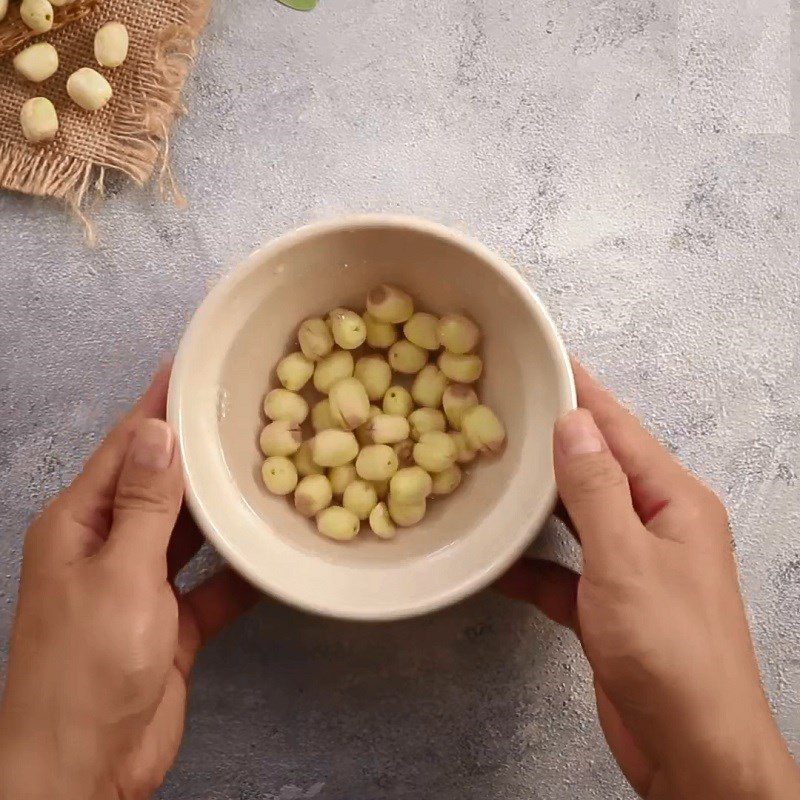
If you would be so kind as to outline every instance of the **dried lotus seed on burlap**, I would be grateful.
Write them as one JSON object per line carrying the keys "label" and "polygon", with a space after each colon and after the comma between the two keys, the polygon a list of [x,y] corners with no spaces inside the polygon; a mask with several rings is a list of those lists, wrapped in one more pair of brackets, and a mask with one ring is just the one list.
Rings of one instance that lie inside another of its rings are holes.
{"label": "dried lotus seed on burlap", "polygon": [[129,45],[129,36],[126,26],[119,22],[109,22],[100,27],[95,34],[94,43],[94,52],[97,63],[106,68],[115,68],[120,66],[127,57]]}
{"label": "dried lotus seed on burlap", "polygon": [[14,69],[21,75],[31,82],[38,83],[46,80],[58,70],[59,62],[58,54],[55,48],[50,43],[41,42],[30,46],[18,53],[13,60]]}
{"label": "dried lotus seed on burlap", "polygon": [[68,78],[66,86],[69,97],[79,106],[85,110],[91,112],[98,111],[106,105],[113,95],[112,88],[106,78],[92,68],[84,67],[72,73]]}
{"label": "dried lotus seed on burlap", "polygon": [[41,143],[50,141],[55,138],[59,127],[57,114],[54,106],[48,98],[40,97],[28,99],[22,106],[20,113],[20,123],[24,137],[31,143]]}
{"label": "dried lotus seed on burlap", "polygon": [[49,0],[22,0],[20,7],[20,16],[27,27],[36,33],[44,33],[49,31],[53,28],[54,14],[53,7]]}

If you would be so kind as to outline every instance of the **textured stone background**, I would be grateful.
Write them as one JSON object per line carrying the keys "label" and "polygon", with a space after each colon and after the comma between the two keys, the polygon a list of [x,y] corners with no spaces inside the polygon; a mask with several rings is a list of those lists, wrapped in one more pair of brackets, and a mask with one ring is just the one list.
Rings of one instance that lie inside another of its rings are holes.
{"label": "textured stone background", "polygon": [[[789,7],[779,0],[629,0],[556,2],[552,0],[324,0],[312,15],[295,14],[267,0],[248,2],[217,2],[185,97],[190,112],[172,138],[173,166],[191,205],[184,213],[120,182],[96,215],[102,246],[89,252],[78,227],[50,204],[0,195],[0,642],[8,640],[23,529],[44,499],[66,484],[102,430],[137,394],[159,358],[170,350],[210,282],[267,237],[310,219],[346,210],[397,210],[420,213],[467,229],[512,260],[548,302],[567,340],[679,455],[722,493],[732,513],[744,586],[769,696],[795,755],[800,755],[800,281],[798,274],[797,142],[791,130]],[[427,619],[383,626],[338,625],[266,603],[209,649],[198,665],[185,748],[160,796],[169,800],[329,800],[631,797],[607,754],[594,717],[587,670],[573,641],[532,611],[487,594]],[[576,558],[554,528],[541,547]]]}

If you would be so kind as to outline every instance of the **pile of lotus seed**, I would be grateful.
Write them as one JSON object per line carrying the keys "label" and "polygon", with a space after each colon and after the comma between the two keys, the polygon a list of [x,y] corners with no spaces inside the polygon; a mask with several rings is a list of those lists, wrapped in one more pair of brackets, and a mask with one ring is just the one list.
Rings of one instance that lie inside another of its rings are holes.
{"label": "pile of lotus seed", "polygon": [[[112,87],[104,76],[91,67],[83,67],[72,73],[67,79],[66,90],[69,96],[78,106],[87,111],[94,112],[105,106],[112,97]],[[25,101],[20,112],[20,122],[23,134],[30,143],[40,143],[52,141],[58,132],[58,116],[54,105],[50,99],[40,96]],[[33,83],[42,83],[54,75],[59,68],[59,58],[56,49],[51,43],[41,42],[29,46],[17,54],[13,60],[13,65],[18,74]],[[126,27],[121,22],[110,22],[98,28],[94,41],[95,59],[101,67],[112,69],[121,65],[128,55],[129,37]],[[21,0],[20,15],[24,23],[33,31],[40,34],[51,30],[54,22],[54,6],[60,7],[70,4],[74,0]],[[0,21],[5,17],[8,7],[8,0],[0,0]]]}
{"label": "pile of lotus seed", "polygon": [[[283,387],[268,391],[263,404],[268,423],[260,435],[260,447],[266,457],[261,471],[265,487],[276,496],[294,494],[294,508],[305,517],[316,517],[318,532],[334,540],[349,541],[359,533],[361,522],[367,520],[372,531],[383,540],[394,537],[397,527],[413,526],[425,516],[428,496],[449,495],[460,485],[462,468],[480,453],[500,454],[506,441],[505,427],[490,408],[481,404],[472,386],[482,374],[482,358],[474,352],[480,338],[479,326],[462,314],[435,315],[414,310],[412,297],[395,286],[381,285],[369,292],[364,315],[345,308],[333,308],[327,319],[311,318],[301,323],[298,333],[300,351],[287,355],[277,364],[277,377]],[[310,380],[321,397],[312,407],[300,393]],[[309,415],[314,436],[304,442],[301,426]],[[435,364],[428,358],[440,351]],[[341,498],[341,505],[333,504],[333,497]],[[406,377],[395,381],[394,372]]]}

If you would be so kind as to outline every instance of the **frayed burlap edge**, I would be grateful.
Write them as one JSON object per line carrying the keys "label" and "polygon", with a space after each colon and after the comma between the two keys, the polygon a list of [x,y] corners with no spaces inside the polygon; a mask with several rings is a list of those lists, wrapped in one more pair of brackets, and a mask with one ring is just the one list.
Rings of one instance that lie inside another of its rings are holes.
{"label": "frayed burlap edge", "polygon": [[175,182],[169,162],[169,129],[176,114],[185,112],[180,100],[181,91],[196,54],[196,41],[207,20],[211,0],[180,0],[178,5],[188,13],[185,22],[165,28],[158,37],[151,71],[141,77],[139,91],[117,110],[113,128],[109,133],[103,158],[91,161],[74,156],[22,150],[6,143],[0,143],[0,184],[7,190],[63,200],[84,225],[88,242],[93,246],[97,240],[93,224],[84,211],[86,200],[92,192],[102,199],[106,168],[122,172],[141,187],[149,180],[160,162],[158,185],[162,196],[170,196],[179,207],[185,207],[186,201]]}

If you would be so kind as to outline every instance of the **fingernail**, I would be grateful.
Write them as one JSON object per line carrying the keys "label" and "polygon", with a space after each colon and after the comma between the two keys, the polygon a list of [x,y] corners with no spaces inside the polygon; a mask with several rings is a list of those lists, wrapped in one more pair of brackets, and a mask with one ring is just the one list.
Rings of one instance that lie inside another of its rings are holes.
{"label": "fingernail", "polygon": [[590,412],[584,409],[577,409],[562,416],[556,423],[556,434],[559,447],[565,456],[570,457],[599,452],[603,449],[604,441],[601,433],[597,427]]}
{"label": "fingernail", "polygon": [[133,463],[144,469],[157,472],[167,469],[172,461],[174,446],[174,436],[166,422],[156,419],[147,419],[140,424],[134,436],[131,446],[131,456]]}

